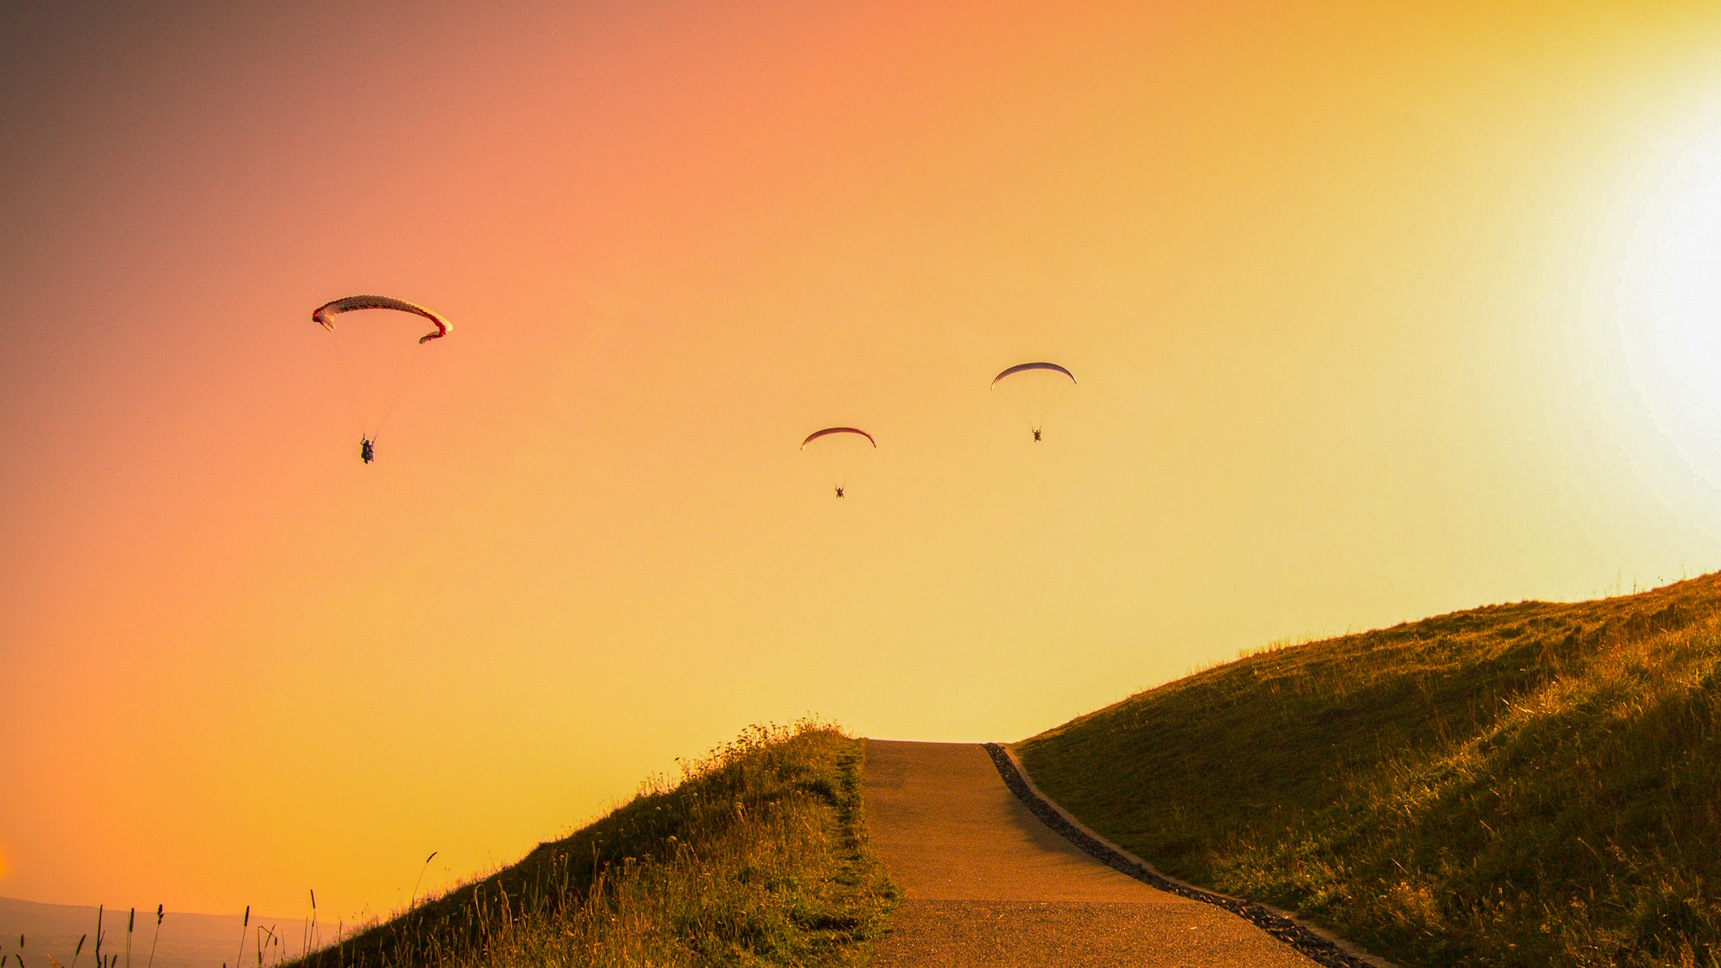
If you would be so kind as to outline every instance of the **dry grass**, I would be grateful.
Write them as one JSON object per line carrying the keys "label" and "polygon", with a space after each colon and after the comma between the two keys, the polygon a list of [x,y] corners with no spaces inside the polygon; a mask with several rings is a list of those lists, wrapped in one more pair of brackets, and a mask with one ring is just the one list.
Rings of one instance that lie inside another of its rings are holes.
{"label": "dry grass", "polygon": [[1036,782],[1083,820],[1170,873],[1216,889],[1289,909],[1408,966],[1721,966],[1721,579],[1708,576],[1639,595],[1578,604],[1525,603],[1484,608],[1362,634],[1258,653],[1130,698],[1027,741],[1020,751]]}
{"label": "dry grass", "polygon": [[866,845],[859,797],[862,744],[827,727],[805,722],[792,729],[755,727],[698,763],[686,766],[679,784],[652,783],[631,802],[564,840],[542,845],[513,867],[422,904],[409,913],[305,959],[307,968],[586,966],[777,965],[862,965],[871,942],[883,929],[896,897]]}

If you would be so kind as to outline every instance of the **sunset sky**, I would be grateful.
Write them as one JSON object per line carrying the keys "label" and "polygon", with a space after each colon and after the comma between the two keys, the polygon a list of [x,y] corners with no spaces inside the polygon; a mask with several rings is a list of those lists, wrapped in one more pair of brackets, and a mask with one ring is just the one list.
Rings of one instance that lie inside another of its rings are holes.
{"label": "sunset sky", "polygon": [[[203,4],[6,3],[0,20],[0,895],[55,902],[295,915],[315,888],[326,920],[401,906],[431,850],[427,889],[487,870],[579,825],[748,724],[818,714],[871,737],[1011,741],[1242,650],[1500,601],[1594,597],[1721,569],[1721,3],[1046,3],[783,3]],[[455,332],[424,347],[372,465],[364,466],[331,335],[309,321],[322,302],[369,291],[419,301],[449,316]],[[1080,377],[1037,443],[987,382],[1008,364],[1060,362]],[[867,428],[879,444],[839,502],[799,440],[831,424]]]}

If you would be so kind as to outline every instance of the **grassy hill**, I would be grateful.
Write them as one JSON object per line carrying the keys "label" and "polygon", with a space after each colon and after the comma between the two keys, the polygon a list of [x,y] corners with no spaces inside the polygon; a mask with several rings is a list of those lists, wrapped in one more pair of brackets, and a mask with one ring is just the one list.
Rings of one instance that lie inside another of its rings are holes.
{"label": "grassy hill", "polygon": [[1018,751],[1038,784],[1083,821],[1169,873],[1219,891],[1282,907],[1408,966],[1719,966],[1721,955],[1721,575],[1711,575],[1642,594],[1575,604],[1522,603],[1481,608],[1362,634],[1261,652],[1132,697],[1019,744]]}
{"label": "grassy hill", "polygon": [[793,730],[754,729],[687,770],[679,785],[660,784],[564,840],[541,845],[517,864],[456,890],[300,963],[308,968],[345,968],[432,965],[463,968],[524,966],[861,965],[894,904],[894,892],[866,846],[859,794],[863,744],[828,728],[804,724]]}

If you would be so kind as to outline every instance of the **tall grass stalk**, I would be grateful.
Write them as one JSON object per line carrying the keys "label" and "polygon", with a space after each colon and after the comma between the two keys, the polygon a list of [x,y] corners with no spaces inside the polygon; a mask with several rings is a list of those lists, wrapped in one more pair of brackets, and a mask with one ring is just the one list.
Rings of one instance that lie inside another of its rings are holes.
{"label": "tall grass stalk", "polygon": [[242,921],[242,927],[237,954],[234,963],[233,968],[242,968],[242,964],[244,948],[244,943],[249,933],[249,927],[250,907],[248,904],[245,909]]}
{"label": "tall grass stalk", "polygon": [[146,968],[153,968],[153,959],[161,925],[164,918],[164,905],[158,904],[154,933],[151,944],[149,957],[146,963]]}
{"label": "tall grass stalk", "polygon": [[415,882],[408,906],[409,909],[416,904],[418,892],[422,884],[422,880],[427,870],[430,863],[440,851],[433,850],[427,857]]}
{"label": "tall grass stalk", "polygon": [[311,910],[310,916],[304,927],[300,951],[302,955],[310,952],[315,948],[317,925],[317,904],[314,889],[309,890]]}

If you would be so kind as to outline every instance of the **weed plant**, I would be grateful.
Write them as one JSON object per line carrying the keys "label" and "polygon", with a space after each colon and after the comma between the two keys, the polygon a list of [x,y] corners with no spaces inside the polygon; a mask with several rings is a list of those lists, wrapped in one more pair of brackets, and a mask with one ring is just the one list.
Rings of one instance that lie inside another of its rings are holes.
{"label": "weed plant", "polygon": [[1176,877],[1292,911],[1407,966],[1672,966],[1718,968],[1721,954],[1721,574],[1637,595],[1576,604],[1523,603],[1480,608],[1368,633],[1258,653],[1130,698],[1026,741],[1018,749],[1034,781],[1086,823]]}
{"label": "weed plant", "polygon": [[803,722],[792,728],[755,727],[696,763],[685,764],[680,782],[652,781],[630,802],[565,839],[541,845],[519,863],[441,896],[302,960],[304,968],[587,966],[782,965],[831,966],[863,964],[872,940],[883,931],[896,896],[866,844],[859,797],[863,743],[817,723]]}

